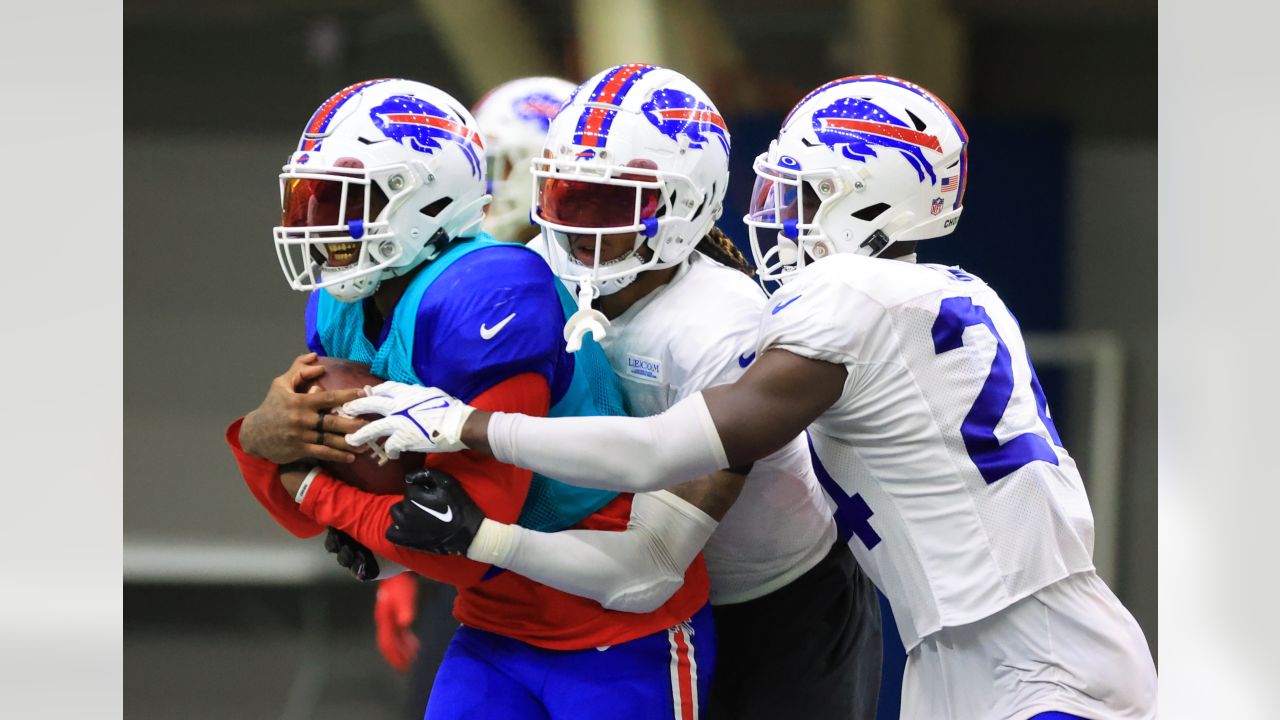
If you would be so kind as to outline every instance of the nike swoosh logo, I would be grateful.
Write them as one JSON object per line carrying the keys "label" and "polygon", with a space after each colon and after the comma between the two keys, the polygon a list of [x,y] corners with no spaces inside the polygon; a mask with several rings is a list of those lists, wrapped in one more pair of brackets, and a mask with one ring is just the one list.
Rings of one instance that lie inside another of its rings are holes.
{"label": "nike swoosh logo", "polygon": [[453,519],[453,515],[451,507],[446,507],[446,511],[442,513],[424,505],[414,500],[410,500],[412,504],[443,522],[448,523]]}
{"label": "nike swoosh logo", "polygon": [[491,339],[507,325],[517,314],[513,312],[491,328],[482,323],[480,330],[480,334],[483,339],[487,340]]}
{"label": "nike swoosh logo", "polygon": [[757,352],[751,352],[753,353],[740,355],[738,362],[741,368],[746,368],[753,362],[756,356]]}
{"label": "nike swoosh logo", "polygon": [[775,315],[782,310],[802,297],[802,295],[797,295],[789,300],[776,306],[772,309],[771,314]]}

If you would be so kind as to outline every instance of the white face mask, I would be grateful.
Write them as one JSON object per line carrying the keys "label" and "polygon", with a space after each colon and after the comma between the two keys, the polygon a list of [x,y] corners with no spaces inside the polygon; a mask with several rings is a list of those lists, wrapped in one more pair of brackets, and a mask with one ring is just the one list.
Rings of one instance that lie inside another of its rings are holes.
{"label": "white face mask", "polygon": [[[612,295],[633,283],[640,272],[644,271],[649,263],[643,258],[641,249],[642,243],[623,255],[611,261],[602,261],[588,265],[570,252],[568,247],[569,241],[560,233],[545,231],[554,237],[546,239],[551,250],[551,263],[554,273],[571,284],[585,280],[589,280],[599,296]],[[597,235],[597,248],[600,248],[602,238]]]}

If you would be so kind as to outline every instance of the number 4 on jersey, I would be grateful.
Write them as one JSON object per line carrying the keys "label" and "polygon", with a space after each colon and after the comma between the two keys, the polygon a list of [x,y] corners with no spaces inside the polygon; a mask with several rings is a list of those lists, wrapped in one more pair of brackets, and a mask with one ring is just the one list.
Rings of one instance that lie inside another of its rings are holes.
{"label": "number 4 on jersey", "polygon": [[835,504],[834,517],[837,527],[837,535],[842,542],[846,542],[855,534],[869,551],[881,542],[881,537],[871,525],[870,520],[874,513],[859,492],[848,496],[830,474],[815,450],[812,439],[806,432],[806,437],[814,470],[820,484]]}
{"label": "number 4 on jersey", "polygon": [[[994,431],[1005,413],[1014,392],[1014,381],[1011,355],[984,307],[973,303],[970,297],[961,296],[944,299],[932,329],[935,353],[942,354],[962,347],[965,328],[983,324],[996,339],[996,353],[986,380],[961,426],[961,432],[967,453],[987,483],[992,484],[1031,462],[1042,461],[1058,465],[1057,455],[1049,444],[1038,432],[1024,432],[1001,444]],[[1047,410],[1047,401],[1032,368],[1030,386],[1036,402],[1038,414],[1054,444],[1061,447],[1061,441]]]}

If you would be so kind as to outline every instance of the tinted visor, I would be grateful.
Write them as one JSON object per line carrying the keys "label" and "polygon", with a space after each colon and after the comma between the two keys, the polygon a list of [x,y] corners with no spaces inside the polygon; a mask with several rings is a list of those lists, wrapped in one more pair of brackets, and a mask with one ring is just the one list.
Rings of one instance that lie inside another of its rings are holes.
{"label": "tinted visor", "polygon": [[820,200],[810,184],[796,178],[762,173],[758,175],[753,188],[748,216],[751,220],[762,223],[781,224],[789,220],[797,220],[803,224],[811,224],[820,204]]}
{"label": "tinted visor", "polygon": [[656,217],[660,196],[659,189],[612,185],[596,182],[542,177],[539,182],[538,197],[538,211],[541,217],[552,223],[581,228],[610,228],[635,226],[642,219]]}
{"label": "tinted visor", "polygon": [[384,210],[388,203],[387,197],[376,184],[339,179],[328,179],[285,177],[281,223],[285,227],[307,227],[343,225],[352,220],[373,220]]}

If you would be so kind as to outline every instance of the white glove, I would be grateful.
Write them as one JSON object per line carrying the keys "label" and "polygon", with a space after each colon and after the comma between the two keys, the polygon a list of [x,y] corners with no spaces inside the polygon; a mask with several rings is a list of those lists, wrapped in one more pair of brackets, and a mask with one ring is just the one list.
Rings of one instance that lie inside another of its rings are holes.
{"label": "white glove", "polygon": [[463,424],[475,409],[439,389],[388,381],[369,389],[368,396],[351,401],[342,406],[340,413],[351,416],[376,414],[385,416],[346,436],[347,443],[353,446],[363,445],[379,438],[387,438],[383,447],[389,457],[398,458],[401,452],[454,452],[466,449],[461,440]]}

